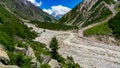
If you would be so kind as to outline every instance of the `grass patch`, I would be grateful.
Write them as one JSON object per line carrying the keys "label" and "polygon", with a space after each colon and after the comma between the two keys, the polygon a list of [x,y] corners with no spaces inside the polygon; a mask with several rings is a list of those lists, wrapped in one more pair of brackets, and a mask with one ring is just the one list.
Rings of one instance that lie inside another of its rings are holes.
{"label": "grass patch", "polygon": [[86,36],[95,35],[105,35],[111,32],[111,30],[108,26],[108,23],[103,23],[99,25],[98,25],[84,31],[84,35]]}

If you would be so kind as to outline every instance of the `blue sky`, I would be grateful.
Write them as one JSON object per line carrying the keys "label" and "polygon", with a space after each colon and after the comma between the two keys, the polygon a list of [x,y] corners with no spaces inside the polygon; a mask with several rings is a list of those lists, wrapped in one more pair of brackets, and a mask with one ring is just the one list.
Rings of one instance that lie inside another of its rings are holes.
{"label": "blue sky", "polygon": [[68,7],[72,9],[73,8],[78,4],[82,1],[81,0],[37,0],[35,1],[40,2],[41,1],[42,3],[41,8],[44,9],[48,9],[52,7],[50,6],[55,6],[60,5]]}
{"label": "blue sky", "polygon": [[35,5],[41,8],[42,10],[43,8],[43,11],[47,12],[49,14],[54,16],[55,17],[60,16],[61,17],[68,12],[83,0],[27,0],[33,3]]}

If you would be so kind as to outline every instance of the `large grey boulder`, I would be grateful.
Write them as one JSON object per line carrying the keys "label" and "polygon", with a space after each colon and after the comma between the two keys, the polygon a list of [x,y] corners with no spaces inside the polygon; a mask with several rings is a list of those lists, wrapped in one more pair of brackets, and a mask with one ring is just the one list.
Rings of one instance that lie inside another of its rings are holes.
{"label": "large grey boulder", "polygon": [[36,63],[36,58],[35,54],[33,50],[30,46],[27,46],[26,51],[26,56],[31,57],[31,61],[32,63]]}
{"label": "large grey boulder", "polygon": [[4,49],[0,48],[0,61],[5,64],[7,64],[10,60],[9,56],[7,54]]}
{"label": "large grey boulder", "polygon": [[28,45],[26,49],[26,56],[31,57],[31,62],[32,68],[39,68],[40,64],[39,62],[38,62],[33,49]]}
{"label": "large grey boulder", "polygon": [[52,68],[61,68],[61,67],[57,61],[53,59],[48,63],[51,67]]}

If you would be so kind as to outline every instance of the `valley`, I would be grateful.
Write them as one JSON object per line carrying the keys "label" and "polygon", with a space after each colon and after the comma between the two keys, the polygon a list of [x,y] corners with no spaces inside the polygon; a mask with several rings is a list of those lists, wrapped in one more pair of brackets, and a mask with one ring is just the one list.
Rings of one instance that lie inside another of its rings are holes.
{"label": "valley", "polygon": [[[79,32],[75,31],[65,31],[67,32],[61,31],[55,31],[47,30],[42,34],[35,39],[35,41],[40,41],[38,42],[46,43],[46,46],[47,44],[49,49],[49,42],[52,38],[53,37],[55,36],[59,40],[60,48],[58,52],[64,57],[67,58],[67,56],[72,56],[75,62],[81,64],[79,65],[83,68],[119,68],[120,66],[120,47],[116,45],[113,45],[97,41],[95,41],[91,39],[87,39],[87,38],[83,36],[83,31],[86,29],[91,28],[89,27],[82,29],[79,30]],[[38,33],[42,33],[40,32],[44,29],[39,28],[36,28],[33,24],[27,24],[28,26],[34,28],[32,29]],[[95,25],[90,25],[93,26]]]}
{"label": "valley", "polygon": [[0,53],[0,68],[2,67],[2,68],[6,67],[11,68],[15,67],[16,68],[120,68],[120,2],[115,0],[85,0],[79,4],[69,12],[63,16],[60,20],[56,20],[53,16],[45,12],[40,8],[36,6],[32,3],[27,0],[17,0],[19,1],[13,0],[0,0]]}

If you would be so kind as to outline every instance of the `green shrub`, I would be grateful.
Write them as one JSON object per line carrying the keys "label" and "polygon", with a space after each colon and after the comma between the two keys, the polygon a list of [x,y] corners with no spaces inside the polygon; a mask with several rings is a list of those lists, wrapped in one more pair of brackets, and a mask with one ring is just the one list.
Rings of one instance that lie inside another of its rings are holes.
{"label": "green shrub", "polygon": [[39,67],[42,68],[51,68],[50,65],[47,64],[43,64]]}
{"label": "green shrub", "polygon": [[79,64],[75,63],[72,57],[67,57],[67,62],[65,66],[65,68],[81,68]]}
{"label": "green shrub", "polygon": [[115,17],[110,20],[109,21],[108,23],[110,28],[112,29],[113,33],[116,37],[117,38],[119,38],[120,40],[120,11]]}
{"label": "green shrub", "polygon": [[0,23],[3,24],[3,21],[1,17],[0,19]]}
{"label": "green shrub", "polygon": [[14,53],[9,53],[10,60],[11,60],[9,64],[12,65],[17,65],[21,67],[22,68],[30,68],[31,64],[30,65],[31,58],[30,58],[26,56],[21,53],[17,53],[13,54]]}
{"label": "green shrub", "polygon": [[47,49],[45,44],[38,42],[31,41],[27,41],[27,44],[28,42],[33,49],[35,53],[35,57],[36,56],[38,61],[41,62],[42,60],[41,61],[41,56],[39,55],[43,54],[46,55],[50,55],[50,53],[48,49]]}
{"label": "green shrub", "polygon": [[5,33],[1,31],[0,32],[0,44],[4,45],[7,50],[12,51],[14,50],[15,42],[15,40],[10,37]]}

